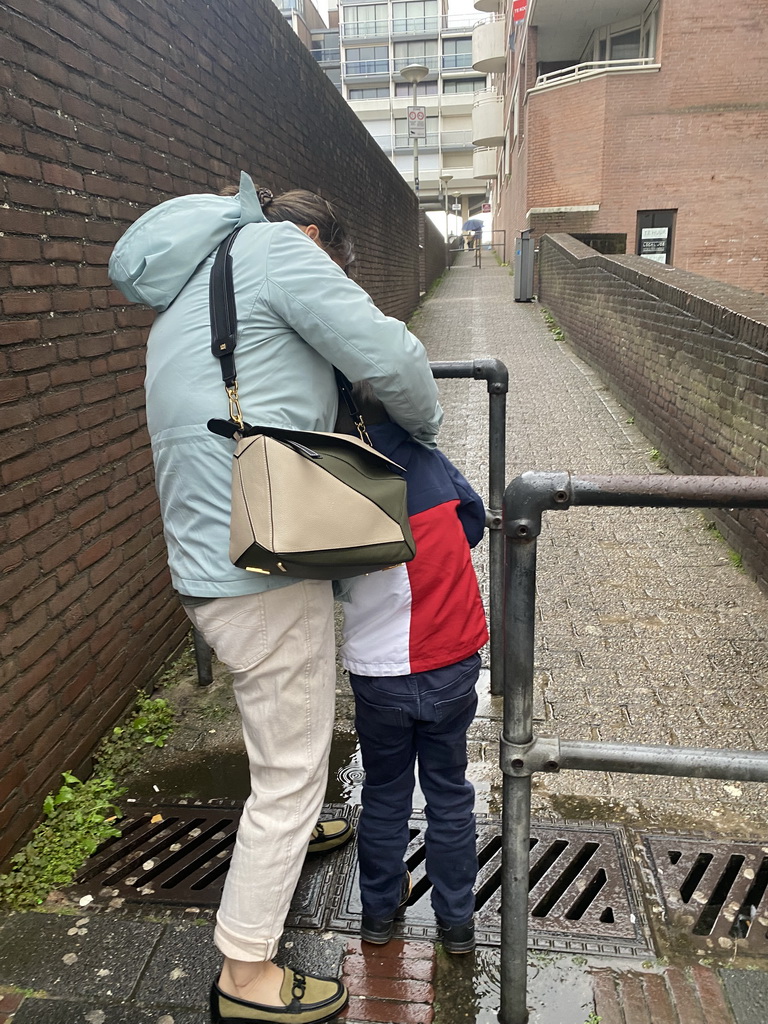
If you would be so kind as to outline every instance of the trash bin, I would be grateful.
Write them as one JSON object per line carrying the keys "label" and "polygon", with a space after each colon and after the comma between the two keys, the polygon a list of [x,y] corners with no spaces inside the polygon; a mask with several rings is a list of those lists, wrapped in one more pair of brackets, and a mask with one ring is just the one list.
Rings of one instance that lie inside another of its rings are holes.
{"label": "trash bin", "polygon": [[514,272],[514,299],[518,302],[525,302],[532,301],[533,296],[534,243],[530,230],[523,230],[516,240]]}

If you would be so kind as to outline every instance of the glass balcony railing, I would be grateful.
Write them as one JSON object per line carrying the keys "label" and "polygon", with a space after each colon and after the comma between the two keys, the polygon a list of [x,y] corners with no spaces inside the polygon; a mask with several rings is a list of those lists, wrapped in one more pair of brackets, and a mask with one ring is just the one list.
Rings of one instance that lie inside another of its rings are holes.
{"label": "glass balcony railing", "polygon": [[[419,144],[419,148],[438,147],[440,137],[439,132],[427,132],[426,138],[418,140]],[[395,149],[412,149],[414,140],[409,137],[407,133],[397,133],[395,136]]]}
{"label": "glass balcony railing", "polygon": [[390,72],[390,62],[386,59],[374,60],[348,61],[344,63],[344,73],[346,77],[363,76],[373,76],[388,75]]}
{"label": "glass balcony railing", "polygon": [[311,52],[315,60],[320,63],[339,63],[341,58],[341,52],[339,48],[333,49],[322,49],[314,48]]}
{"label": "glass balcony railing", "polygon": [[472,67],[472,53],[466,53],[444,54],[441,61],[443,70],[458,70]]}
{"label": "glass balcony railing", "polygon": [[385,20],[378,21],[372,20],[361,22],[345,22],[341,27],[341,34],[344,39],[348,39],[366,37],[375,37],[388,36],[389,32],[389,22]]}
{"label": "glass balcony railing", "polygon": [[[436,36],[441,32],[454,34],[465,33],[469,36],[474,28],[491,19],[488,15],[471,16],[466,14],[416,18],[374,19],[362,21],[343,21],[340,26],[340,32],[343,39],[378,38],[393,35],[424,34],[432,34]],[[305,0],[279,0],[278,6],[285,5],[285,9],[299,9],[294,6]]]}
{"label": "glass balcony railing", "polygon": [[395,57],[393,63],[395,73],[410,65],[417,64],[426,66],[430,72],[435,72],[439,69],[440,63],[440,58],[438,54],[432,55],[423,55],[399,57]]}

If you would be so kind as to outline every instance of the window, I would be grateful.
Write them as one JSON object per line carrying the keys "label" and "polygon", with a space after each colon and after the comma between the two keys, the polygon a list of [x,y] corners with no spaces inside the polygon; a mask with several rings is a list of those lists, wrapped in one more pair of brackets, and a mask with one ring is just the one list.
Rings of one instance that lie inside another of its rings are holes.
{"label": "window", "polygon": [[393,33],[437,32],[438,28],[438,5],[437,0],[405,0],[405,2],[396,2],[392,4],[392,14],[393,20],[392,29]]}
{"label": "window", "polygon": [[486,77],[480,78],[448,79],[443,81],[443,93],[447,94],[468,93],[472,93],[486,89]]}
{"label": "window", "polygon": [[389,97],[390,91],[388,86],[353,89],[349,89],[349,100],[363,100],[377,98]]}
{"label": "window", "polygon": [[386,35],[388,27],[387,14],[387,4],[378,3],[358,6],[343,6],[343,33],[346,38],[377,35]]}
{"label": "window", "polygon": [[[406,148],[412,146],[413,142],[408,133],[408,122],[407,118],[395,118],[395,148]],[[439,120],[438,116],[427,116],[426,121],[426,139],[419,140],[420,146],[437,146],[439,138]]]}
{"label": "window", "polygon": [[312,41],[312,55],[318,61],[340,61],[339,32],[325,33],[313,34]]}
{"label": "window", "polygon": [[672,257],[674,229],[677,209],[670,210],[646,210],[637,212],[637,225],[636,254],[660,263],[671,264]]}
{"label": "window", "polygon": [[395,71],[398,71],[410,64],[422,64],[426,66],[432,71],[438,71],[438,44],[437,39],[416,41],[400,42],[394,44]]}
{"label": "window", "polygon": [[389,70],[389,55],[387,45],[380,46],[353,47],[345,49],[345,75],[364,75],[387,74]]}
{"label": "window", "polygon": [[[432,95],[436,95],[438,91],[437,87],[438,83],[435,81],[433,82],[422,82],[417,84],[417,96]],[[413,97],[413,85],[403,82],[399,82],[395,84],[395,96],[402,96]]]}
{"label": "window", "polygon": [[610,60],[618,60],[635,59],[640,56],[640,46],[641,36],[640,29],[638,28],[610,36]]}
{"label": "window", "polygon": [[655,62],[656,58],[656,43],[658,12],[658,4],[645,15],[641,29],[642,35],[640,56],[651,60]]}
{"label": "window", "polygon": [[448,70],[460,68],[467,68],[472,66],[472,41],[470,36],[465,38],[449,39],[443,39],[443,57],[442,66],[444,70]]}

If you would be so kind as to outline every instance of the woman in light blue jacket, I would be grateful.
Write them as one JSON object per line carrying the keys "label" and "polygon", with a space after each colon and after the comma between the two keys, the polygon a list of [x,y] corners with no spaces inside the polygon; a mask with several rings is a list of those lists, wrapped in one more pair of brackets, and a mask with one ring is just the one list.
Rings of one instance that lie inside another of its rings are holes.
{"label": "woman in light blue jacket", "polygon": [[326,1021],[346,1005],[347,993],[340,982],[278,967],[272,961],[325,790],[334,714],[335,664],[331,583],[283,579],[247,572],[232,565],[228,559],[232,442],[207,431],[208,418],[226,418],[228,407],[218,361],[211,355],[208,285],[216,247],[237,227],[242,227],[231,251],[238,318],[237,363],[240,404],[245,421],[294,429],[333,430],[337,408],[334,365],[352,381],[368,380],[392,419],[427,447],[433,447],[442,416],[426,353],[401,322],[383,315],[343,270],[351,256],[351,245],[330,204],[309,192],[294,192],[275,198],[242,173],[238,195],[192,195],[164,202],[138,219],[117,244],[110,262],[110,278],[128,299],[147,304],[159,312],[148,337],[146,385],[147,416],[171,578],[189,617],[233,674],[251,773],[251,794],[245,805],[217,919],[215,941],[225,957],[221,975],[211,990],[212,1021]]}

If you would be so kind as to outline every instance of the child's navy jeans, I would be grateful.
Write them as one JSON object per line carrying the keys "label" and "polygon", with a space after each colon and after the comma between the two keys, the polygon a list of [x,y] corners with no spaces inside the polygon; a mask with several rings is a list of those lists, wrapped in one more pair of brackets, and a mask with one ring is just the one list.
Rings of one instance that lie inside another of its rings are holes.
{"label": "child's navy jeans", "polygon": [[379,919],[392,919],[399,904],[415,782],[414,766],[418,759],[419,784],[426,799],[427,830],[425,840],[427,873],[432,885],[432,904],[437,917],[446,925],[464,924],[474,913],[473,886],[477,871],[474,789],[465,776],[467,764],[467,733],[477,706],[476,684],[481,661],[478,653],[453,665],[423,673],[389,677],[349,676],[356,702],[356,726],[360,741],[365,778],[362,793],[362,811],[358,831],[358,852],[363,913]]}

